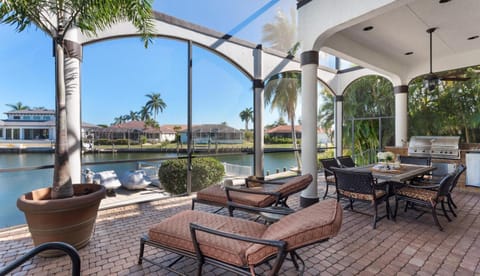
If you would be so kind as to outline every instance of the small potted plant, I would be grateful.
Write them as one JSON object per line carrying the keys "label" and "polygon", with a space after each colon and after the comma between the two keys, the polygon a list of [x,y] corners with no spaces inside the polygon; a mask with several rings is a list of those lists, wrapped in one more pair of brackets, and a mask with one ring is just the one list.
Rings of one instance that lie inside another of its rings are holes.
{"label": "small potted plant", "polygon": [[[93,35],[99,30],[105,30],[115,23],[122,21],[130,21],[138,30],[147,47],[153,28],[152,0],[93,1],[89,0],[80,1],[68,0],[33,1],[3,0],[0,3],[0,22],[12,25],[20,32],[33,25],[43,31],[53,39],[55,56],[56,92],[56,133],[54,174],[52,187],[36,190],[21,196],[17,202],[18,208],[24,212],[35,245],[50,241],[61,241],[69,243],[77,248],[81,248],[88,243],[92,234],[99,204],[106,194],[103,186],[91,184],[72,184],[69,165],[69,148],[67,130],[66,92],[72,83],[72,71],[78,72],[79,68],[69,62],[74,59],[79,59],[73,64],[78,64],[80,59],[72,48],[71,44],[81,47],[78,43],[66,40],[68,32],[73,29],[78,30],[87,35]],[[58,255],[58,252],[45,251],[44,256]],[[73,82],[78,81],[77,75]]]}

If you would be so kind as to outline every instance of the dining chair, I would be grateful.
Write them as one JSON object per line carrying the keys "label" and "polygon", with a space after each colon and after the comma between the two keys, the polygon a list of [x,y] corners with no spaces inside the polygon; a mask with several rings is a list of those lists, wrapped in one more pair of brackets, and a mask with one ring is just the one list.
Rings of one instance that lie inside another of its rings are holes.
{"label": "dining chair", "polygon": [[[355,171],[344,168],[335,168],[334,172],[336,180],[337,202],[342,198],[347,198],[349,201],[350,210],[367,215],[371,215],[373,214],[361,212],[357,210],[354,210],[353,205],[354,201],[361,201],[370,203],[374,207],[373,222],[373,229],[375,229],[378,221],[386,217],[390,219],[390,209],[387,191],[376,188],[376,181],[371,172],[363,172]],[[386,215],[379,217],[378,214],[378,205],[382,203],[383,201],[386,206]]]}
{"label": "dining chair", "polygon": [[338,156],[340,157],[336,157],[337,161],[340,163],[341,167],[355,167],[356,165],[352,157],[350,156]]}
{"label": "dining chair", "polygon": [[439,222],[436,211],[437,206],[440,202],[443,213],[449,222],[451,220],[446,211],[445,206],[445,200],[449,201],[448,200],[448,196],[450,192],[455,177],[455,173],[450,173],[442,179],[436,191],[428,189],[415,187],[410,185],[409,186],[405,186],[395,191],[395,205],[394,218],[397,214],[398,205],[398,201],[403,200],[406,202],[405,211],[406,213],[408,204],[415,204],[415,206],[422,206],[430,209],[435,223],[440,230],[443,231],[443,228]]}
{"label": "dining chair", "polygon": [[[451,185],[450,188],[449,192],[447,196],[447,203],[450,211],[455,217],[457,216],[454,210],[457,206],[454,202],[452,198],[452,192],[453,190],[456,186],[460,177],[466,170],[466,166],[462,164],[458,164],[456,168],[454,172],[453,172],[455,176]],[[421,188],[434,190],[438,190],[441,180],[442,179],[438,180],[435,176],[430,179],[426,179],[421,181],[417,181],[413,183],[416,187]]]}
{"label": "dining chair", "polygon": [[329,186],[335,186],[335,176],[333,170],[335,168],[340,168],[340,165],[335,158],[327,158],[323,159],[319,159],[322,164],[324,172],[325,182],[326,182],[325,187],[325,192],[323,198],[324,199],[327,197],[328,193]]}

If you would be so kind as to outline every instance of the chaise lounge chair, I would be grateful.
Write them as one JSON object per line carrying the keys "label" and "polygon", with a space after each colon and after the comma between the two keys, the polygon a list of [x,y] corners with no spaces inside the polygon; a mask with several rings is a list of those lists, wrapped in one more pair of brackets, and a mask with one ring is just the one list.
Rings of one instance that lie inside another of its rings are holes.
{"label": "chaise lounge chair", "polygon": [[[340,204],[333,199],[325,200],[286,216],[271,225],[267,225],[252,221],[194,210],[183,211],[151,227],[147,235],[143,236],[140,243],[140,253],[138,263],[142,264],[143,260],[162,266],[150,259],[144,257],[144,246],[148,245],[176,253],[183,257],[195,258],[197,262],[197,275],[201,275],[203,264],[208,263],[242,275],[255,275],[255,268],[274,259],[273,264],[264,266],[266,270],[270,269],[267,275],[277,275],[287,255],[289,255],[296,269],[302,273],[305,265],[301,258],[295,251],[300,248],[325,241],[337,235],[340,229],[342,222],[343,211]],[[171,271],[175,271],[169,266],[164,268]],[[172,263],[177,263],[178,259]],[[301,263],[301,268],[297,261]]]}
{"label": "chaise lounge chair", "polygon": [[[291,178],[284,182],[274,181],[264,181],[247,178],[244,187],[223,186],[218,184],[210,186],[197,192],[196,198],[192,199],[192,210],[194,209],[195,203],[199,203],[229,208],[230,215],[233,215],[233,209],[245,209],[244,206],[264,208],[270,206],[279,206],[288,207],[287,202],[288,197],[303,190],[312,182],[313,178],[311,174],[306,175],[298,176]],[[252,210],[251,207],[247,209]]]}

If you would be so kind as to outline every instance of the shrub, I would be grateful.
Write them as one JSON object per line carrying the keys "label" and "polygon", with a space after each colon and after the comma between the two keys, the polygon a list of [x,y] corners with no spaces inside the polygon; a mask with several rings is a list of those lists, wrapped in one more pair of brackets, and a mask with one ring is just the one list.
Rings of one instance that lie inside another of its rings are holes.
{"label": "shrub", "polygon": [[[196,159],[192,159],[192,192],[198,191],[213,184],[220,182],[225,174],[224,167],[221,162],[213,158],[200,158]],[[166,191],[173,194],[182,194],[187,192],[186,186],[187,174],[187,159],[177,159],[173,160],[168,160],[163,162],[159,170],[159,179]]]}

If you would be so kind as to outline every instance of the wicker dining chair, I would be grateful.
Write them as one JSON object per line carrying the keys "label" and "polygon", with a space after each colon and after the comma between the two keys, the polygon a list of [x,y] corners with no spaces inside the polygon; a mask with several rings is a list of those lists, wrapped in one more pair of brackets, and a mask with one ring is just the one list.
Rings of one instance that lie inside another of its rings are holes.
{"label": "wicker dining chair", "polygon": [[327,158],[323,159],[319,159],[323,167],[325,180],[326,184],[325,185],[325,190],[323,198],[324,199],[326,198],[328,194],[329,186],[335,186],[335,176],[333,170],[335,168],[340,168],[340,165],[335,158]]}
{"label": "wicker dining chair", "polygon": [[[359,210],[354,210],[353,205],[354,201],[362,201],[370,203],[374,207],[373,222],[373,229],[375,229],[378,221],[386,217],[390,219],[390,208],[388,198],[388,194],[385,190],[377,189],[376,186],[376,182],[371,172],[363,172],[355,171],[343,168],[338,168],[333,170],[336,178],[337,201],[340,201],[341,197],[349,199],[349,205],[351,210],[362,214],[371,215],[371,214],[358,211]],[[378,214],[378,205],[383,202],[385,202],[386,208],[386,215],[379,217]]]}
{"label": "wicker dining chair", "polygon": [[336,157],[337,161],[340,163],[341,167],[355,167],[356,165],[352,157],[348,155],[346,156],[342,156]]}
{"label": "wicker dining chair", "polygon": [[443,231],[443,228],[440,223],[437,216],[436,210],[439,203],[440,203],[444,215],[448,221],[452,221],[451,220],[446,211],[445,206],[445,200],[448,200],[448,196],[455,177],[455,173],[450,173],[442,179],[436,191],[423,188],[420,188],[409,185],[401,188],[395,191],[395,206],[394,217],[396,217],[398,206],[398,201],[403,200],[406,202],[405,211],[406,212],[408,208],[408,204],[415,204],[415,206],[422,206],[431,209],[432,215],[435,223],[440,230]]}

